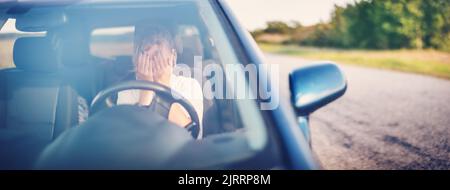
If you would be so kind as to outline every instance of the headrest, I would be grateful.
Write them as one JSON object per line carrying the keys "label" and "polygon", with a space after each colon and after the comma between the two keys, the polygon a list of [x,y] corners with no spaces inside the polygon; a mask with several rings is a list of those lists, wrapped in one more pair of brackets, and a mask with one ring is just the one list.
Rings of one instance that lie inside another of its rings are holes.
{"label": "headrest", "polygon": [[86,34],[79,30],[75,30],[71,31],[62,30],[55,33],[47,33],[47,38],[50,38],[55,49],[58,60],[59,65],[71,67],[76,67],[84,65],[88,63],[90,58],[89,33]]}
{"label": "headrest", "polygon": [[52,45],[50,40],[45,37],[23,37],[17,39],[14,44],[13,55],[14,62],[17,68],[29,71],[33,71],[48,72],[56,71],[59,67],[55,50]]}

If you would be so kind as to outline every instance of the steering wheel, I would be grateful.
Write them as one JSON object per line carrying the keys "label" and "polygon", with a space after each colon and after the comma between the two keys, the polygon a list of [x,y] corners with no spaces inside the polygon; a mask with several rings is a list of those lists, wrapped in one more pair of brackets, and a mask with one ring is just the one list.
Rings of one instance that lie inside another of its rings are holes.
{"label": "steering wheel", "polygon": [[[155,94],[152,104],[155,102],[162,105],[167,109],[161,114],[168,119],[168,115],[170,107],[173,103],[178,103],[185,108],[189,115],[191,119],[191,123],[188,124],[186,128],[191,133],[193,137],[197,139],[201,139],[203,130],[200,124],[198,116],[193,106],[183,97],[178,93],[169,88],[158,83],[148,81],[138,80],[133,80],[116,84],[101,91],[96,95],[92,102],[91,106],[90,115],[92,115],[105,108],[110,108],[117,105],[109,98],[113,95],[119,92],[132,89],[153,91]],[[155,111],[159,112],[158,110]]]}

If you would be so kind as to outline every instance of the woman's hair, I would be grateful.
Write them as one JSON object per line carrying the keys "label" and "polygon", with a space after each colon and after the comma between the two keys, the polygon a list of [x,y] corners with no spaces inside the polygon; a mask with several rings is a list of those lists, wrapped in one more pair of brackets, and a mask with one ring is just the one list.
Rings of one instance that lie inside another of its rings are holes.
{"label": "woman's hair", "polygon": [[[159,52],[164,51],[169,51],[176,55],[176,47],[173,36],[170,31],[166,28],[160,25],[138,25],[136,27],[134,41],[134,48],[133,61],[135,65],[140,64],[136,62],[139,55],[145,53],[150,47],[157,46]],[[161,73],[158,73],[158,69],[165,68],[169,66],[174,66],[175,63],[162,62],[157,65],[151,65],[153,69],[155,78],[159,78]]]}
{"label": "woman's hair", "polygon": [[168,45],[169,48],[171,48],[175,49],[175,44],[173,39],[174,39],[170,31],[166,28],[160,25],[156,25],[144,26],[141,25],[136,27],[135,36],[134,42],[135,48],[144,48],[145,46],[152,45],[159,45],[163,44]]}

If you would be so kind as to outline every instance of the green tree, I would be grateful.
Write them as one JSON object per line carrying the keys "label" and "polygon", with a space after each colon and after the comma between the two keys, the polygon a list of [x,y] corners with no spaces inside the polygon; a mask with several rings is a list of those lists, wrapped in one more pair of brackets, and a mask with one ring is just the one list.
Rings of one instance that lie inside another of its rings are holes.
{"label": "green tree", "polygon": [[267,23],[267,27],[263,30],[265,33],[276,34],[288,34],[291,30],[290,26],[287,24],[283,22],[279,21],[272,21]]}
{"label": "green tree", "polygon": [[290,35],[291,39],[289,43],[295,43],[304,45],[327,46],[346,48],[391,49],[406,48],[435,48],[450,51],[450,0],[361,0],[345,6],[336,6],[332,14],[332,20],[328,23],[322,23],[312,26],[303,26],[299,23],[292,22],[288,24],[279,21],[269,22],[266,28],[254,34],[268,33],[272,33]]}
{"label": "green tree", "polygon": [[429,1],[423,0],[421,4],[421,10],[423,10],[422,29],[424,33],[422,37],[425,47],[432,48],[442,49],[446,50],[450,50],[450,1],[446,0],[431,0]]}

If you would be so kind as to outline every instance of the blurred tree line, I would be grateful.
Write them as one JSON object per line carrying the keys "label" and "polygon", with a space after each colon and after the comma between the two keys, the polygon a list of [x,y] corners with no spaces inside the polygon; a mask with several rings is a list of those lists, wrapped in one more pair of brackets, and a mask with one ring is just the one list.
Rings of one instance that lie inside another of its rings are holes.
{"label": "blurred tree line", "polygon": [[252,33],[257,40],[264,41],[270,41],[270,38],[259,38],[268,35],[279,35],[286,36],[282,42],[283,43],[317,46],[326,46],[344,48],[390,49],[405,48],[432,48],[450,51],[450,0],[362,0],[342,7],[336,5],[332,15],[332,20],[328,23],[321,23],[311,26],[306,27],[297,22],[287,23],[276,21],[268,23],[265,29],[257,30]]}

